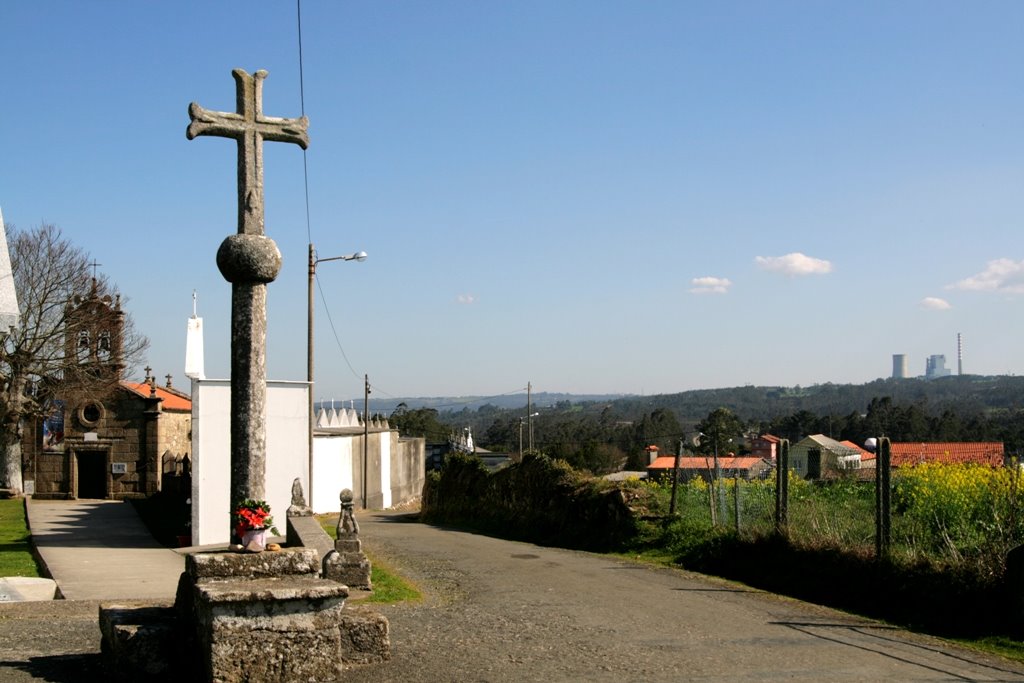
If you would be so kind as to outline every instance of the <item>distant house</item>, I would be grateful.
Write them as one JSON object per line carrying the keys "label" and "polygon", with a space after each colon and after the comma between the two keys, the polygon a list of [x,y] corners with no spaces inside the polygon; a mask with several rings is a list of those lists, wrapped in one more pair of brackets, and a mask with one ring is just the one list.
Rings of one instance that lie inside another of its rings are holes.
{"label": "distant house", "polygon": [[782,439],[771,434],[763,434],[752,439],[751,444],[751,456],[762,458],[774,464],[777,460],[778,449]]}
{"label": "distant house", "polygon": [[[767,478],[772,469],[772,464],[767,459],[750,456],[740,457],[732,456],[720,456],[717,461],[722,479],[736,477],[747,480]],[[711,456],[687,457],[679,457],[679,481],[686,482],[698,477],[711,482],[715,472],[715,458]],[[648,478],[654,480],[671,480],[672,472],[675,466],[675,456],[663,456],[658,458],[647,468]]]}
{"label": "distant house", "polygon": [[806,437],[791,447],[789,457],[790,469],[802,478],[811,479],[830,478],[844,471],[861,469],[862,449],[851,443],[845,444],[820,434]]}
{"label": "distant house", "polygon": [[1005,460],[1004,443],[998,442],[891,442],[891,467],[907,467],[925,463],[959,464],[971,463],[998,467],[1004,465]]}
{"label": "distant house", "polygon": [[841,444],[857,451],[860,455],[860,469],[874,469],[876,460],[876,455],[851,441],[845,440],[840,442]]}

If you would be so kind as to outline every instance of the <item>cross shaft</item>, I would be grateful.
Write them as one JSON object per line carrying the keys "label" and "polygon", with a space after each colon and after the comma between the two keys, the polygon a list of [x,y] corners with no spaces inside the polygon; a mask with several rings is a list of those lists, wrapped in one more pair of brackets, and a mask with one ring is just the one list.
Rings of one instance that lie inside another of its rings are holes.
{"label": "cross shaft", "polygon": [[265,496],[266,446],[266,285],[275,279],[281,265],[281,254],[273,240],[266,236],[264,227],[262,142],[266,140],[294,143],[305,149],[308,145],[307,118],[289,119],[266,117],[262,111],[262,83],[268,72],[261,70],[250,75],[239,68],[231,72],[236,82],[236,113],[209,111],[194,102],[189,105],[190,123],[185,134],[190,140],[203,135],[236,139],[238,154],[238,233],[225,239],[217,253],[217,264],[222,274],[232,285],[231,398],[230,428],[231,432],[231,509],[236,510],[242,501],[249,498],[262,500]]}

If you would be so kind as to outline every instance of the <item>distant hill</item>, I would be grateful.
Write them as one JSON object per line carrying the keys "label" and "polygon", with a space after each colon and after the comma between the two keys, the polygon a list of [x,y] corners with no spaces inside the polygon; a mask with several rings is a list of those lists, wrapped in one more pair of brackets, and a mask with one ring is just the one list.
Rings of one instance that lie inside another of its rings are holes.
{"label": "distant hill", "polygon": [[[523,393],[486,397],[475,396],[445,397],[370,398],[370,414],[390,414],[403,402],[409,410],[424,408],[432,408],[441,413],[459,413],[466,410],[475,411],[486,406],[504,410],[526,409],[527,395]],[[552,407],[561,402],[580,403],[606,402],[623,398],[627,394],[579,394],[539,392],[531,396],[531,403],[538,408]],[[361,413],[363,409],[363,401],[333,401],[334,407],[339,409],[354,404],[355,409]],[[316,404],[318,410],[321,405],[328,408],[332,406],[332,401],[323,401]]]}
{"label": "distant hill", "polygon": [[817,415],[845,415],[865,412],[872,399],[890,397],[896,404],[919,404],[928,414],[937,414],[946,409],[953,409],[963,417],[995,410],[1024,408],[1024,377],[963,375],[927,380],[920,378],[898,379],[881,379],[861,385],[828,383],[806,387],[751,386],[691,391],[657,396],[620,398],[612,403],[616,414],[638,417],[657,408],[671,409],[681,421],[700,420],[717,407],[727,407],[744,420],[768,420],[806,410]]}
{"label": "distant hill", "polygon": [[[964,375],[927,380],[922,378],[880,379],[860,385],[827,383],[805,387],[753,386],[684,391],[679,393],[640,396],[619,394],[585,395],[549,392],[536,393],[532,397],[534,409],[546,414],[550,411],[591,415],[609,411],[616,421],[635,421],[657,409],[670,409],[682,423],[696,423],[718,407],[727,407],[744,421],[761,421],[805,411],[821,416],[863,414],[872,399],[889,397],[897,404],[917,404],[928,414],[937,415],[950,408],[963,418],[1003,410],[1024,409],[1024,377]],[[390,415],[401,402],[410,410],[429,408],[437,410],[442,421],[457,427],[469,426],[480,433],[495,420],[516,413],[526,413],[526,393],[492,397],[428,397],[371,399],[370,412]],[[355,401],[356,409],[362,411],[362,401]]]}
{"label": "distant hill", "polygon": [[[835,415],[864,414],[872,399],[889,397],[897,404],[917,404],[929,415],[938,415],[949,408],[964,418],[1004,410],[1024,409],[1024,377],[963,375],[927,380],[922,378],[882,379],[860,385],[828,383],[806,387],[751,386],[687,391],[673,394],[579,397],[568,394],[548,394],[534,402],[543,413],[548,405],[558,412],[569,410],[576,413],[597,414],[607,410],[617,421],[636,421],[658,409],[670,409],[683,425],[696,423],[716,408],[727,407],[746,422],[768,420],[804,411],[820,416]],[[484,429],[500,416],[500,411],[486,410],[478,415],[470,414],[472,408],[460,406],[439,408],[440,418],[450,424],[473,427],[475,432]],[[515,396],[509,409],[525,412],[525,396]]]}

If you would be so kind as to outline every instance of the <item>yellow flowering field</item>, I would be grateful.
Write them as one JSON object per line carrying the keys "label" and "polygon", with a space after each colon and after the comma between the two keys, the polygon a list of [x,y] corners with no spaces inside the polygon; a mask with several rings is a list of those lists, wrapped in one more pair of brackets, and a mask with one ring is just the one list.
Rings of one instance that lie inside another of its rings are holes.
{"label": "yellow flowering field", "polygon": [[[987,571],[999,571],[1006,551],[1024,541],[1024,498],[1019,467],[926,464],[892,471],[892,554],[911,561],[928,559],[954,565],[966,562],[985,567]],[[788,528],[791,541],[814,546],[833,546],[855,551],[873,552],[875,541],[875,489],[873,481],[836,480],[825,483],[806,481],[790,474]],[[718,528],[736,529],[745,537],[774,533],[775,481],[722,481],[719,489],[698,478],[678,486],[677,513],[688,522],[689,530]],[[651,482],[643,485],[657,495],[659,512],[666,513],[672,484]]]}
{"label": "yellow flowering field", "polygon": [[927,463],[915,467],[898,470],[893,476],[893,543],[913,555],[935,555],[948,560],[977,559],[985,555],[1001,555],[1024,539],[1022,532],[1020,470],[1017,466],[996,468],[970,464],[948,465]]}

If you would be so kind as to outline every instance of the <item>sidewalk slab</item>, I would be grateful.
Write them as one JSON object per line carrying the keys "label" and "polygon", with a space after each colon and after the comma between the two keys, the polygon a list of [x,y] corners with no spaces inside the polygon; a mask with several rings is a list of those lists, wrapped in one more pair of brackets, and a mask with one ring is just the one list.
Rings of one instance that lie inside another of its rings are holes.
{"label": "sidewalk slab", "polygon": [[28,499],[26,507],[32,539],[43,562],[66,600],[84,600],[173,599],[179,577],[184,569],[184,556],[157,543],[148,532],[132,505],[128,502],[95,500],[39,501]]}
{"label": "sidewalk slab", "polygon": [[25,577],[0,577],[0,602],[15,602],[49,600],[56,599],[57,587],[55,580],[45,578]]}

